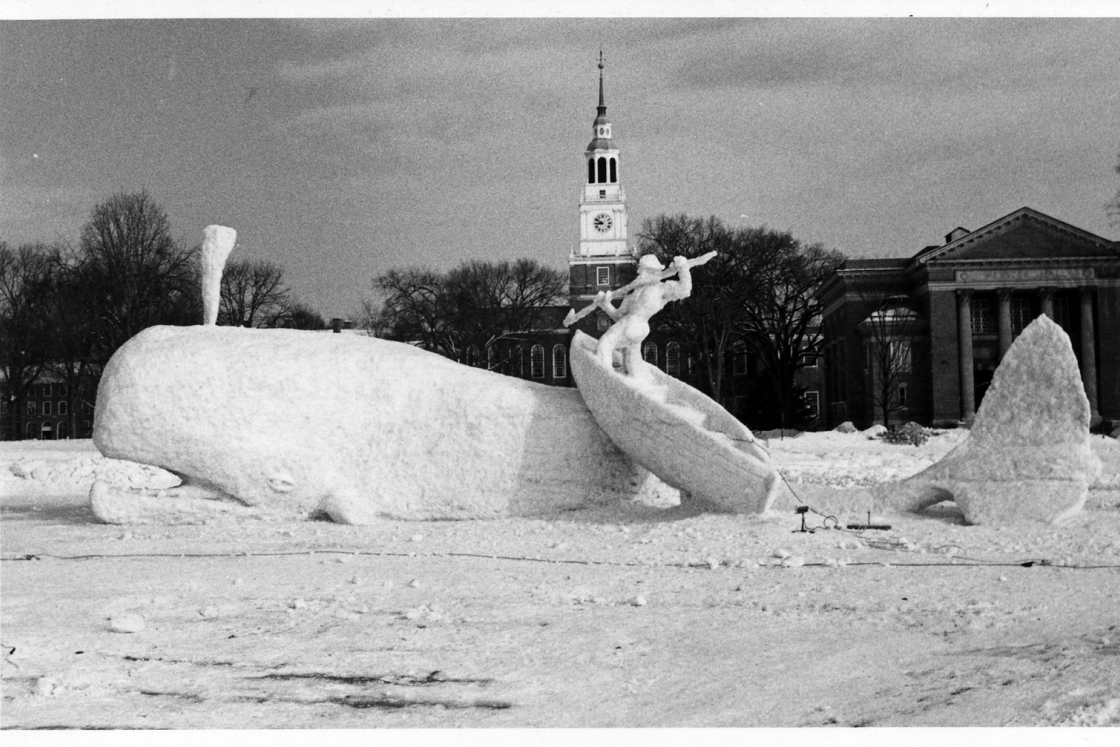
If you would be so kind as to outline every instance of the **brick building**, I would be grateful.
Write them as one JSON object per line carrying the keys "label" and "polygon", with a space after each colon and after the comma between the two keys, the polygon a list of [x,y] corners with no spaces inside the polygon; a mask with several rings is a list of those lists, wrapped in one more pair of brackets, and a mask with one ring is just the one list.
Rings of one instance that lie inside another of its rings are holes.
{"label": "brick building", "polygon": [[938,426],[970,424],[1001,359],[1017,334],[1038,315],[1047,314],[1070,335],[1095,421],[1120,421],[1120,244],[1092,234],[1025,206],[976,230],[954,229],[941,245],[928,246],[908,259],[850,259],[822,288],[825,366],[823,373],[822,414],[827,428],[849,419],[861,427],[884,421],[882,403],[875,401],[882,367],[876,365],[876,350],[891,344],[906,355],[899,356],[889,419]]}
{"label": "brick building", "polygon": [[[545,322],[531,332],[502,340],[486,351],[468,351],[466,363],[555,386],[576,386],[567,364],[572,336],[577,328],[597,339],[610,325],[611,319],[598,309],[568,329],[561,322],[569,310],[578,311],[593,303],[597,292],[617,289],[631,282],[637,275],[638,250],[629,243],[626,195],[622,185],[621,156],[607,112],[604,93],[603,64],[599,62],[598,106],[592,125],[592,138],[583,152],[585,179],[578,198],[579,240],[568,256],[569,286],[567,304],[546,309]],[[746,421],[765,394],[760,395],[759,382],[763,380],[760,362],[740,350],[729,356],[723,384],[734,415]],[[662,371],[702,388],[698,369],[685,353],[679,341],[655,327],[642,346],[642,358]],[[818,369],[814,365],[798,373],[812,423],[819,408]]]}
{"label": "brick building", "polygon": [[93,411],[97,384],[95,380],[84,381],[74,388],[48,375],[43,375],[30,388],[25,398],[17,400],[10,397],[6,386],[0,386],[0,440],[4,440],[90,438],[92,434]]}

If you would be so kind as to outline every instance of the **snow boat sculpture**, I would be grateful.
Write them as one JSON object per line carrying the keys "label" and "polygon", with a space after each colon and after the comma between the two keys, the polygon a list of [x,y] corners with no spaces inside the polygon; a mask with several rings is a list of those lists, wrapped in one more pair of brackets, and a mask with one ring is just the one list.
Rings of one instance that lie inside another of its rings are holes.
{"label": "snow boat sculpture", "polygon": [[[778,493],[779,477],[768,452],[737,419],[705,395],[643,361],[639,349],[650,330],[649,319],[671,302],[689,297],[692,291],[691,269],[716,257],[715,251],[696,258],[674,257],[672,269],[665,269],[654,255],[644,255],[639,261],[637,278],[616,291],[599,293],[592,304],[577,313],[570,312],[564,323],[569,325],[598,308],[616,321],[598,341],[577,330],[571,346],[572,372],[586,404],[615,444],[642,466],[685,494],[727,511],[760,514],[769,508]],[[621,370],[616,372],[614,364],[616,352],[621,356]],[[611,300],[625,297],[616,309]]]}
{"label": "snow boat sculpture", "polygon": [[572,343],[571,367],[581,395],[599,424],[621,450],[666,483],[723,510],[740,513],[761,513],[769,508],[778,492],[779,475],[767,451],[746,427],[713,400],[688,385],[637,358],[630,362],[634,375],[621,374],[606,366],[597,352],[597,341],[577,330]]}

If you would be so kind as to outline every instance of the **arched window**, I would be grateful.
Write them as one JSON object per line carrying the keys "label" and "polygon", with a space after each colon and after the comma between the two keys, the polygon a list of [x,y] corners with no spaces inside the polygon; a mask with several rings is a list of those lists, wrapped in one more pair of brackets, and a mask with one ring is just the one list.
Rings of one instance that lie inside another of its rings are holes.
{"label": "arched window", "polygon": [[667,344],[666,349],[666,373],[670,375],[679,377],[681,372],[680,361],[680,344],[674,341]]}
{"label": "arched window", "polygon": [[25,434],[28,439],[34,439],[36,432],[34,423],[27,423],[25,427]]}
{"label": "arched window", "polygon": [[69,430],[67,421],[60,421],[57,426],[57,435],[58,439],[67,439],[69,436]]}
{"label": "arched window", "polygon": [[658,359],[658,352],[656,342],[648,341],[643,344],[642,351],[643,360],[652,365],[657,367]]}
{"label": "arched window", "polygon": [[487,348],[487,366],[488,370],[494,370],[496,366],[496,350],[494,345],[492,345]]}
{"label": "arched window", "polygon": [[534,344],[531,349],[531,377],[534,379],[543,379],[545,375],[545,358],[544,347],[539,344]]}
{"label": "arched window", "polygon": [[560,344],[553,345],[552,356],[553,378],[559,380],[567,379],[567,354],[564,345]]}
{"label": "arched window", "polygon": [[512,361],[512,367],[513,375],[520,377],[524,377],[523,347],[518,346],[513,349],[511,357]]}
{"label": "arched window", "polygon": [[607,182],[607,159],[601,156],[598,160],[598,182],[603,183]]}
{"label": "arched window", "polygon": [[610,162],[610,183],[617,183],[617,162],[615,158],[611,158],[609,164]]}
{"label": "arched window", "polygon": [[41,427],[41,440],[53,440],[54,436],[53,431],[51,424],[44,422]]}
{"label": "arched window", "polygon": [[595,159],[593,158],[588,160],[588,182],[594,185],[595,181]]}
{"label": "arched window", "polygon": [[477,347],[471,344],[466,351],[466,361],[467,365],[474,367],[478,365],[479,357],[479,351]]}

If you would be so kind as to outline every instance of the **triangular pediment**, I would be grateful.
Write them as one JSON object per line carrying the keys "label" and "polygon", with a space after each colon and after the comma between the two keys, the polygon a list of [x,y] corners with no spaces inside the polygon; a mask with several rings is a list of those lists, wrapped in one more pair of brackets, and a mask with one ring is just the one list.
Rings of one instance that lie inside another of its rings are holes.
{"label": "triangular pediment", "polygon": [[922,263],[988,260],[1035,259],[1120,258],[1120,244],[1095,235],[1029,208],[1024,207],[977,230],[959,235],[944,245],[923,251],[916,259]]}

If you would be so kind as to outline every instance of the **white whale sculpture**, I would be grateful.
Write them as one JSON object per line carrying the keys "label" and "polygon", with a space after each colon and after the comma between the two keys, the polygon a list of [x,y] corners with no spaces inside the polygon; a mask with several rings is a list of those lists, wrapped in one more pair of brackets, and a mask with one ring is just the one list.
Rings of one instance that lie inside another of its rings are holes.
{"label": "white whale sculpture", "polygon": [[249,513],[308,517],[323,514],[342,523],[371,523],[379,518],[446,519],[534,515],[643,496],[664,500],[668,488],[618,450],[593,419],[576,390],[548,386],[468,367],[408,345],[351,334],[201,326],[149,328],[127,342],[111,359],[99,386],[93,440],[104,456],[157,466],[181,476],[184,486],[152,495],[96,483],[90,493],[94,514],[108,523],[192,523],[221,515]]}

